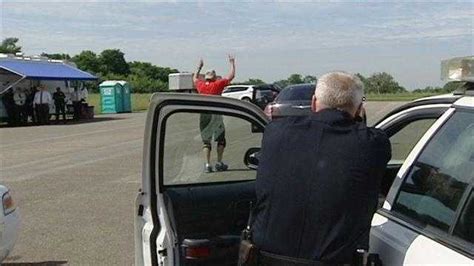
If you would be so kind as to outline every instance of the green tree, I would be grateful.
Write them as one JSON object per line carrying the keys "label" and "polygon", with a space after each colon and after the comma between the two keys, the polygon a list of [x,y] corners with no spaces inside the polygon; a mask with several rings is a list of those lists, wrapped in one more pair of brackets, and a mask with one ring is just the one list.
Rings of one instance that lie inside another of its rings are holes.
{"label": "green tree", "polygon": [[134,92],[141,93],[149,93],[168,90],[168,83],[157,79],[152,79],[146,76],[140,75],[132,74],[128,76],[127,81],[130,82]]}
{"label": "green tree", "polygon": [[285,80],[281,80],[274,82],[274,84],[283,89],[284,88],[288,86],[289,85],[290,85],[288,81],[289,80],[283,79]]}
{"label": "green tree", "polygon": [[385,72],[380,72],[382,73],[375,73],[373,74],[365,80],[366,84],[365,85],[365,91],[368,93],[395,93],[406,92],[406,89],[399,85],[394,79],[391,75]]}
{"label": "green tree", "polygon": [[17,42],[20,40],[18,38],[10,37],[3,39],[3,40],[0,46],[0,53],[14,54],[17,53],[21,52],[22,47],[21,46],[17,46]]}
{"label": "green tree", "polygon": [[301,75],[299,74],[293,74],[289,76],[287,80],[289,84],[300,84],[304,83],[304,81]]}
{"label": "green tree", "polygon": [[459,89],[463,86],[464,82],[455,81],[451,81],[451,82],[446,83],[443,87],[444,92],[449,92],[447,93],[453,92]]}
{"label": "green tree", "polygon": [[314,76],[310,75],[307,75],[303,78],[303,82],[306,83],[311,83],[315,84],[317,82],[317,78]]}
{"label": "green tree", "polygon": [[176,73],[180,72],[176,69],[174,69],[156,66],[150,63],[146,62],[141,62],[136,61],[129,63],[129,65],[130,73],[136,75],[142,75],[147,77],[151,79],[154,79],[159,80],[166,83],[168,82],[168,75],[172,73]]}
{"label": "green tree", "polygon": [[99,73],[101,68],[99,59],[95,53],[89,50],[85,50],[80,53],[81,54],[75,55],[72,59],[72,61],[76,64],[79,69],[97,74]]}
{"label": "green tree", "polygon": [[100,65],[100,71],[105,75],[110,74],[108,73],[123,75],[128,75],[130,72],[129,66],[125,60],[124,53],[117,49],[107,49],[102,51],[99,57]]}
{"label": "green tree", "polygon": [[61,60],[70,60],[71,58],[69,54],[59,53],[50,54],[42,52],[41,56],[46,57],[50,59]]}

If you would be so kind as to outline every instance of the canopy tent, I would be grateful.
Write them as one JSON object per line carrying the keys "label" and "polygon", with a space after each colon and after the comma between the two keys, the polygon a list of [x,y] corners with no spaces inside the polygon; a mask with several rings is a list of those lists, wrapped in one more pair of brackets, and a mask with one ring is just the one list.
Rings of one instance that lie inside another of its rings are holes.
{"label": "canopy tent", "polygon": [[39,80],[80,80],[84,81],[91,80],[97,80],[98,78],[89,73],[76,68],[63,62],[56,62],[35,60],[13,59],[0,59],[0,75],[11,75],[16,76],[20,79],[14,82],[9,84],[9,86],[0,91],[0,95],[4,91],[20,81],[24,79]]}

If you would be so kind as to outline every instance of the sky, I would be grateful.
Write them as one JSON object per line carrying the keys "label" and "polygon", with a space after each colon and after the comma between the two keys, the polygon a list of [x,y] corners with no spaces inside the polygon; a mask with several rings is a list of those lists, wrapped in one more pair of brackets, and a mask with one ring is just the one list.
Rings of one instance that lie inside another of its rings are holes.
{"label": "sky", "polygon": [[294,1],[263,2],[183,1],[164,2],[160,1],[18,1],[0,0],[0,38],[18,37],[25,54],[58,53],[78,54],[83,50],[91,50],[97,53],[109,48],[117,48],[124,52],[127,61],[144,61],[189,72],[194,72],[201,57],[204,61],[204,69],[213,69],[224,76],[229,70],[227,55],[232,53],[236,58],[236,81],[243,81],[249,78],[259,78],[269,82],[287,78],[292,73],[319,76],[331,70],[341,70],[368,75],[377,72],[389,72],[403,86],[412,89],[443,85],[440,79],[440,61],[449,57],[474,55],[474,1],[415,2],[387,1],[300,2]]}

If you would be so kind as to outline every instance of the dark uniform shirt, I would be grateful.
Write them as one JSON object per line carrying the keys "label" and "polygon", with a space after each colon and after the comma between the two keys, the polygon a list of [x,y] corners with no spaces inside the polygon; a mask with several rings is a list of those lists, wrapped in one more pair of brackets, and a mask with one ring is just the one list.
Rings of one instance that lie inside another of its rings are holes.
{"label": "dark uniform shirt", "polygon": [[61,91],[57,92],[57,91],[53,93],[53,97],[54,103],[56,106],[62,105],[61,106],[65,104],[65,98],[66,98],[65,94]]}
{"label": "dark uniform shirt", "polygon": [[254,214],[253,230],[253,240],[261,250],[284,256],[329,262],[350,262],[356,248],[367,248],[371,220],[377,207],[379,187],[387,164],[391,156],[391,147],[388,139],[383,131],[367,127],[364,123],[356,122],[345,112],[333,109],[326,109],[306,117],[297,117],[285,118],[271,122],[265,130],[256,184],[257,202]]}

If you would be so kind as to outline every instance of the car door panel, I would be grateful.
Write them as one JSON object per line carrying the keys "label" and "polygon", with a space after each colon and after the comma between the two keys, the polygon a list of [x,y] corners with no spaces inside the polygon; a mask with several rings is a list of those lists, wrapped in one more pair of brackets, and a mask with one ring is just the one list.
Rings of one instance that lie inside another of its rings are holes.
{"label": "car door panel", "polygon": [[375,214],[372,223],[372,228],[370,240],[370,246],[371,252],[377,252],[385,265],[412,265],[429,264],[472,265],[472,260],[448,247],[411,229],[399,223],[395,222],[395,219],[390,219],[380,214]]}
{"label": "car door panel", "polygon": [[221,235],[239,235],[242,228],[244,228],[248,218],[250,202],[255,200],[255,194],[254,181],[246,181],[230,184],[224,184],[213,186],[203,186],[183,187],[167,188],[165,192],[165,199],[166,205],[173,209],[173,218],[178,238],[180,242],[186,238],[191,239],[206,238],[210,238]]}

